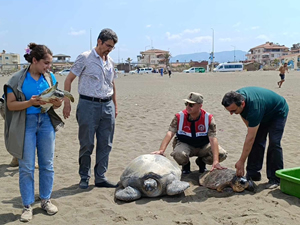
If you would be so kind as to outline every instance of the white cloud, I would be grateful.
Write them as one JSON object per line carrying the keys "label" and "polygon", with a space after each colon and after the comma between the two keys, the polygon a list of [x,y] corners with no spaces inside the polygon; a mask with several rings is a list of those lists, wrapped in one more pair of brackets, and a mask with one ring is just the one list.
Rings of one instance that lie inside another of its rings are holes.
{"label": "white cloud", "polygon": [[167,35],[168,40],[179,39],[181,39],[184,35],[193,34],[200,32],[200,29],[196,28],[197,29],[186,29],[183,31],[177,34],[171,34],[170,32],[166,32],[166,37]]}
{"label": "white cloud", "polygon": [[187,33],[191,34],[200,32],[200,29],[187,29],[182,32],[183,33]]}
{"label": "white cloud", "polygon": [[266,35],[263,34],[258,36],[257,35],[256,39],[261,39],[267,41],[269,40],[269,37]]}
{"label": "white cloud", "polygon": [[178,39],[176,40],[181,39],[181,36],[183,35],[179,34],[173,34],[172,36],[170,32],[166,32],[166,35],[169,41],[170,40]]}
{"label": "white cloud", "polygon": [[233,40],[230,38],[219,38],[219,41],[224,42],[231,42]]}
{"label": "white cloud", "polygon": [[153,25],[150,24],[145,26],[147,27],[148,28],[149,28]]}
{"label": "white cloud", "polygon": [[254,26],[250,28],[253,30],[255,30],[261,28],[258,26]]}
{"label": "white cloud", "polygon": [[211,36],[198,36],[200,37],[190,38],[185,39],[185,41],[189,42],[190,43],[200,43],[207,42],[211,42],[212,38]]}
{"label": "white cloud", "polygon": [[85,30],[81,30],[77,31],[75,30],[76,29],[70,28],[71,31],[67,34],[74,36],[84,35],[86,32]]}
{"label": "white cloud", "polygon": [[241,25],[241,22],[237,22],[237,23],[233,25],[233,27],[237,27]]}

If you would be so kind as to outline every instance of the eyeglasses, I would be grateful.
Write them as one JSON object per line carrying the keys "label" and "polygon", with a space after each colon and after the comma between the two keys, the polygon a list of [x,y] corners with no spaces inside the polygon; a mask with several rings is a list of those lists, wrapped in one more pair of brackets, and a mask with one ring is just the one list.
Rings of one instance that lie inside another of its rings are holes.
{"label": "eyeglasses", "polygon": [[189,106],[190,108],[194,108],[192,107],[196,104],[192,103],[185,102],[185,106]]}
{"label": "eyeglasses", "polygon": [[104,43],[105,45],[112,50],[116,48],[115,47],[106,43],[105,41]]}

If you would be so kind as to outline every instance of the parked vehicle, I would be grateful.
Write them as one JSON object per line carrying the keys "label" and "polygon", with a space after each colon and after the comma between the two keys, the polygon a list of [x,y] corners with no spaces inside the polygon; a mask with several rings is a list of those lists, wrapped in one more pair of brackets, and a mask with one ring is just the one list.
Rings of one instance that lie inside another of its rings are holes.
{"label": "parked vehicle", "polygon": [[192,67],[186,70],[183,70],[184,73],[204,73],[205,72],[205,68],[201,67]]}
{"label": "parked vehicle", "polygon": [[137,74],[138,73],[137,70],[133,70],[129,71],[129,74]]}
{"label": "parked vehicle", "polygon": [[60,75],[65,75],[65,76],[69,74],[70,73],[70,69],[65,69],[57,73]]}
{"label": "parked vehicle", "polygon": [[139,70],[139,74],[141,74],[148,73],[146,74],[152,73],[153,69],[154,68],[148,67],[150,68],[140,68]]}
{"label": "parked vehicle", "polygon": [[215,67],[213,71],[216,72],[230,72],[239,71],[243,71],[244,68],[243,63],[223,63],[219,64],[216,68]]}

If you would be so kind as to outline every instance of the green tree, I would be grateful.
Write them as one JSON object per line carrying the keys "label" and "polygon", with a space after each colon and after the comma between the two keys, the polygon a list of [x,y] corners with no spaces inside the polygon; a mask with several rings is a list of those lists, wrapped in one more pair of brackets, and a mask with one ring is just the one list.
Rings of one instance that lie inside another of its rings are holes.
{"label": "green tree", "polygon": [[125,61],[129,64],[129,72],[131,69],[131,63],[133,60],[133,58],[132,60],[129,56]]}
{"label": "green tree", "polygon": [[168,52],[164,54],[164,61],[167,67],[169,64],[170,58],[172,57],[170,53]]}

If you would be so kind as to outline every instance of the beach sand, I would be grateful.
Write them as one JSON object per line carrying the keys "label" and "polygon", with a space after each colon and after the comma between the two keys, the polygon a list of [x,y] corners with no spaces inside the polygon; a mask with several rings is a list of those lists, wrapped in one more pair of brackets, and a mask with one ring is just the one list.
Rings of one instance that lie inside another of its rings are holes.
{"label": "beach sand", "polygon": [[[72,107],[71,117],[65,121],[65,127],[57,132],[54,166],[55,170],[55,178],[52,197],[52,202],[58,206],[59,212],[53,216],[48,216],[41,210],[38,198],[38,170],[35,174],[36,180],[35,186],[36,202],[33,206],[34,217],[30,224],[146,224],[150,225],[163,224],[183,224],[187,225],[208,224],[300,224],[300,216],[299,211],[300,199],[282,193],[279,188],[274,190],[268,190],[264,188],[267,181],[265,163],[262,172],[262,180],[257,183],[259,190],[255,193],[245,191],[241,193],[235,193],[228,190],[222,193],[199,186],[198,180],[199,174],[195,162],[195,158],[191,159],[193,173],[183,176],[182,180],[189,182],[190,186],[183,195],[154,198],[144,198],[128,203],[114,200],[114,189],[108,189],[94,187],[94,176],[93,169],[89,187],[86,191],[78,188],[79,177],[78,172],[78,157],[79,145],[77,135],[78,127],[75,117],[75,113],[78,99],[77,80],[73,82],[72,93],[76,99]],[[290,111],[282,141],[285,168],[299,167],[300,125],[299,113],[300,109],[300,90],[299,86],[300,72],[292,71],[286,75],[286,81],[280,90],[276,84],[279,80],[278,71],[258,71],[252,72],[218,73],[190,74],[174,73],[170,79],[166,74],[162,78],[159,74],[137,75],[120,75],[116,81],[118,108],[119,113],[117,117],[113,147],[109,161],[109,167],[106,176],[111,182],[118,182],[121,174],[128,163],[137,156],[158,150],[164,136],[175,113],[185,108],[183,99],[192,91],[202,93],[204,97],[204,109],[213,114],[217,124],[217,136],[220,145],[228,151],[228,158],[221,164],[229,168],[233,168],[241,153],[246,133],[246,128],[239,115],[230,115],[221,104],[222,98],[226,92],[246,86],[261,86],[272,90],[286,98],[289,105]],[[22,208],[18,182],[19,177],[18,168],[13,168],[8,166],[12,158],[5,149],[3,134],[4,123],[1,118],[0,123],[0,224],[18,224]],[[65,77],[57,76],[59,87],[62,90]],[[166,157],[173,160],[170,154],[172,150],[171,143],[166,151]],[[0,89],[10,77],[0,77]],[[62,116],[62,107],[56,111]],[[92,162],[93,167],[95,155],[93,153]]]}

